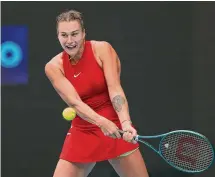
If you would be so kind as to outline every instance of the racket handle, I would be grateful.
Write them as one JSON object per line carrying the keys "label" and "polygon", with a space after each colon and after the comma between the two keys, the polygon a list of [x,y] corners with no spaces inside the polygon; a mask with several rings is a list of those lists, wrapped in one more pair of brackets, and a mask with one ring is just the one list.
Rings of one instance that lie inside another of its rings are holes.
{"label": "racket handle", "polygon": [[[139,139],[139,135],[135,136],[133,139],[136,141],[140,140]],[[122,130],[118,130],[122,137],[123,135],[123,134],[126,132]]]}

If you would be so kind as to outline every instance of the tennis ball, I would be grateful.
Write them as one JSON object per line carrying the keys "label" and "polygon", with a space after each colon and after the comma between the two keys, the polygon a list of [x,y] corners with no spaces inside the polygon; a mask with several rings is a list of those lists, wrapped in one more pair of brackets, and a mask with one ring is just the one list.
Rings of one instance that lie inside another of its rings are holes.
{"label": "tennis ball", "polygon": [[68,121],[69,121],[73,120],[76,116],[76,112],[74,108],[68,107],[64,109],[62,113],[64,119]]}

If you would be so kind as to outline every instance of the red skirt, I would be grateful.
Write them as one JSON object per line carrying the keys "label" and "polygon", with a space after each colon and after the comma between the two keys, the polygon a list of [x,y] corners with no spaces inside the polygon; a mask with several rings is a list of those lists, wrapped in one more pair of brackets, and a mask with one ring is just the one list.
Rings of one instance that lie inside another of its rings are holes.
{"label": "red skirt", "polygon": [[102,161],[115,158],[127,152],[135,149],[140,146],[138,144],[133,144],[125,141],[121,138],[122,139],[114,139],[110,137],[105,136],[101,130],[99,128],[88,130],[81,129],[77,127],[71,127],[65,139],[61,154],[60,155],[60,159],[63,159],[67,161],[74,162],[79,162],[83,163],[94,162]]}

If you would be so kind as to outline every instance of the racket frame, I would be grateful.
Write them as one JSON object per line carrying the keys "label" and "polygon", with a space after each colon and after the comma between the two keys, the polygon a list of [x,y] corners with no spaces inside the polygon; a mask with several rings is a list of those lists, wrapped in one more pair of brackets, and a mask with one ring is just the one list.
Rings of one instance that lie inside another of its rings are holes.
{"label": "racket frame", "polygon": [[[208,139],[203,135],[199,133],[193,131],[187,130],[176,130],[174,131],[170,131],[170,132],[158,135],[150,136],[144,136],[138,135],[133,139],[136,141],[143,143],[149,147],[161,156],[168,164],[177,169],[184,172],[191,173],[199,173],[204,171],[210,168],[212,165],[214,161],[214,155],[215,157],[214,149],[212,145]],[[211,163],[208,167],[208,168],[201,170],[192,171],[190,170],[186,170],[177,166],[173,165],[172,163],[165,159],[161,152],[161,143],[164,138],[168,135],[171,134],[178,133],[181,132],[194,134],[201,137],[206,140],[211,147],[213,154],[213,159]],[[155,139],[157,138],[161,138],[159,145],[159,147],[157,150],[154,146],[147,142],[142,139]]]}

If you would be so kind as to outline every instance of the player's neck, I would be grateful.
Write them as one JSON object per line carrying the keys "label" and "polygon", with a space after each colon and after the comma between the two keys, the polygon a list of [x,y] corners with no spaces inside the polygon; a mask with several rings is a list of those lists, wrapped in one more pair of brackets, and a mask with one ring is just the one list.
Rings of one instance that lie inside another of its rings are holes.
{"label": "player's neck", "polygon": [[74,57],[69,56],[69,58],[72,64],[74,64],[74,65],[78,63],[82,56],[84,51],[85,45],[85,41],[83,41],[83,43],[78,52]]}

